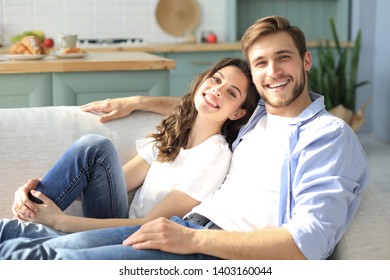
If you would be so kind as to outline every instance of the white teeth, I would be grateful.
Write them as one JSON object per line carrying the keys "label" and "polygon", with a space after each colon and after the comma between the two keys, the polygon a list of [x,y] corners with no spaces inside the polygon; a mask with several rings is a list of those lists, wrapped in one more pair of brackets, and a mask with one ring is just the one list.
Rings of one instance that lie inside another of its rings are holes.
{"label": "white teeth", "polygon": [[205,99],[215,107],[218,107],[218,104],[211,98],[210,98],[209,94],[206,94],[205,97]]}
{"label": "white teeth", "polygon": [[274,88],[286,85],[288,81],[286,80],[287,81],[277,82],[279,83],[270,84],[269,87]]}

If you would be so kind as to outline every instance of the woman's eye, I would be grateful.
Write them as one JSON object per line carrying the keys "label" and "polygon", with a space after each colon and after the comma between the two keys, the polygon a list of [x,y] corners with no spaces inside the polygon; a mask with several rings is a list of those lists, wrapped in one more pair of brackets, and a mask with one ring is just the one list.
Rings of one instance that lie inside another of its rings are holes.
{"label": "woman's eye", "polygon": [[221,80],[217,77],[213,76],[212,78],[215,82],[219,82]]}
{"label": "woman's eye", "polygon": [[265,62],[263,61],[260,61],[256,62],[255,66],[257,67],[261,67],[265,65]]}
{"label": "woman's eye", "polygon": [[234,91],[228,91],[229,95],[233,96],[231,97],[236,97],[236,95]]}

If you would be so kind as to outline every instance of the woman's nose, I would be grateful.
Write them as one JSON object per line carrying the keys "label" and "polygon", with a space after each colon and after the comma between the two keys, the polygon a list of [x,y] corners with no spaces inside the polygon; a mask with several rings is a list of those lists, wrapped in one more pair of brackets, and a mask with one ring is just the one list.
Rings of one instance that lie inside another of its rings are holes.
{"label": "woman's nose", "polygon": [[213,87],[211,91],[212,93],[217,95],[220,96],[221,94],[221,92],[219,88]]}

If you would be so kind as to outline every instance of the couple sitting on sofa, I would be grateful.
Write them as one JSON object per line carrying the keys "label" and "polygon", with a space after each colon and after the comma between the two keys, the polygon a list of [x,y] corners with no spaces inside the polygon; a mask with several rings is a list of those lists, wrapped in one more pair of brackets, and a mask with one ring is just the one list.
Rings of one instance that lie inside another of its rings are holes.
{"label": "couple sitting on sofa", "polygon": [[[73,145],[59,162],[43,179],[37,188],[49,195],[52,190],[55,194],[54,202],[40,192],[32,191],[38,183],[35,179],[18,190],[21,199],[16,199],[13,209],[21,219],[39,222],[41,218],[61,232],[35,223],[25,224],[17,220],[2,221],[0,252],[2,258],[95,259],[279,259],[323,259],[328,257],[348,227],[360,203],[360,193],[367,184],[367,161],[356,135],[345,123],[325,111],[323,97],[307,91],[307,75],[312,63],[302,32],[280,17],[268,17],[257,21],[243,36],[242,49],[253,73],[234,66],[215,67],[194,84],[192,92],[183,98],[177,110],[162,122],[155,133],[140,146],[138,156],[123,167],[123,175],[111,143],[96,137],[85,137]],[[63,222],[54,216],[66,216],[61,213],[82,191],[85,215],[108,217],[126,217],[126,191],[143,183],[131,205],[136,218],[146,214],[147,219],[111,219],[107,221],[74,217],[71,222]],[[143,109],[146,103],[151,111],[161,112],[176,100],[167,98],[151,98],[133,107],[135,98],[108,101],[108,112],[123,116],[135,109]],[[69,180],[60,195],[50,180]],[[162,187],[161,172],[172,189],[163,190],[145,188],[152,185]],[[254,106],[258,98],[253,92],[250,77],[262,98],[253,114]],[[86,105],[85,110],[98,110],[102,102]],[[31,204],[28,198],[42,200],[42,205]],[[83,231],[67,235],[62,231]],[[143,226],[118,226],[135,223]],[[153,170],[159,177],[148,176]],[[231,161],[229,147],[234,151]],[[107,229],[82,230],[103,227]],[[83,189],[77,185],[93,187]],[[173,215],[183,217],[163,218]],[[161,202],[153,208],[155,201]]]}

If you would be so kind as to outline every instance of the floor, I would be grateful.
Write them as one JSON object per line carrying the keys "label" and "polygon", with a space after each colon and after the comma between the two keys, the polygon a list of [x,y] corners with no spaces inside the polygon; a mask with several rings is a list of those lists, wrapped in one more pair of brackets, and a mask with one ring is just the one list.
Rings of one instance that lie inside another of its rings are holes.
{"label": "floor", "polygon": [[370,170],[370,180],[369,187],[377,189],[375,191],[380,194],[379,199],[383,200],[386,206],[387,204],[389,213],[390,211],[390,143],[382,141],[370,134],[359,134],[359,138],[366,153],[368,159]]}

